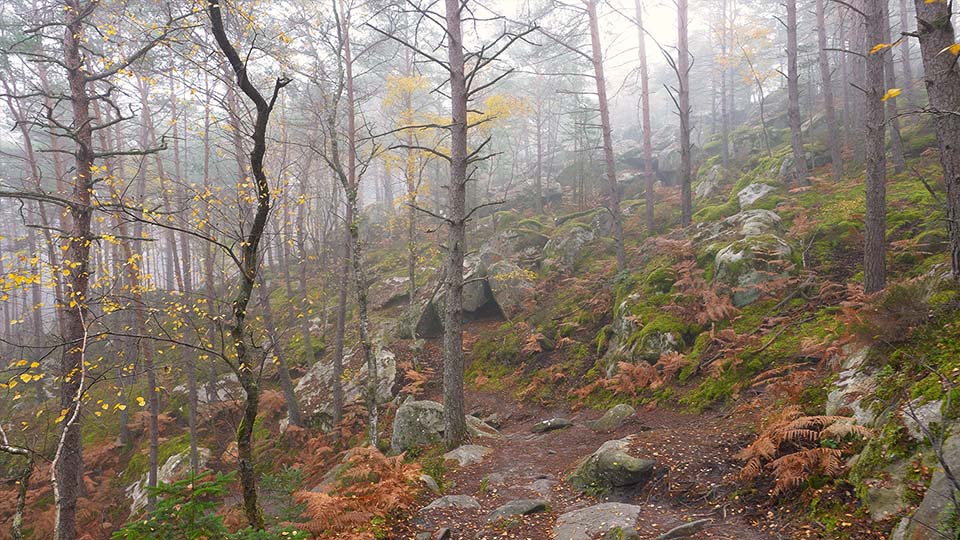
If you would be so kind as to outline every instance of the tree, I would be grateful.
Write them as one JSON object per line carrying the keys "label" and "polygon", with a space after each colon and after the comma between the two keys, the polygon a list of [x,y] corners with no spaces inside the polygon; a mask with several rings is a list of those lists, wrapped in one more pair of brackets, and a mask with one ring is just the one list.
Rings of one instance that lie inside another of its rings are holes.
{"label": "tree", "polygon": [[608,209],[613,219],[613,234],[616,245],[617,263],[618,272],[625,272],[627,263],[624,243],[623,220],[620,204],[621,196],[617,178],[612,138],[612,130],[604,71],[597,10],[598,0],[584,0],[586,7],[589,21],[591,44],[591,54],[590,58],[594,71],[600,116],[605,168],[608,189],[607,200]]}
{"label": "tree", "polygon": [[952,12],[950,3],[942,1],[915,0],[918,27],[914,35],[918,38],[923,62],[924,80],[929,100],[929,112],[933,115],[947,195],[947,220],[949,233],[952,271],[955,278],[960,278],[960,117],[956,113],[960,108],[960,69],[956,60],[960,49],[957,44],[953,25],[951,20]]}
{"label": "tree", "polygon": [[[654,192],[655,174],[653,168],[652,133],[652,128],[650,116],[650,100],[649,79],[644,27],[643,22],[643,8],[640,0],[635,0],[635,7],[638,31],[638,52],[640,63],[641,98],[642,106],[642,119],[645,189],[645,214],[647,230],[652,232],[655,226],[654,205]],[[727,152],[727,146],[725,141],[723,150]]]}
{"label": "tree", "polygon": [[257,278],[259,266],[259,246],[266,228],[271,202],[271,189],[264,170],[264,161],[268,123],[279,93],[291,80],[285,77],[277,78],[270,99],[266,99],[248,77],[247,67],[226,34],[219,0],[210,0],[207,11],[210,19],[212,31],[218,46],[227,59],[236,78],[236,84],[256,108],[254,130],[252,134],[253,147],[249,159],[255,190],[256,209],[250,228],[246,233],[237,264],[240,275],[240,283],[233,302],[233,320],[229,332],[236,355],[233,367],[246,394],[242,418],[237,433],[239,474],[245,514],[250,526],[256,529],[263,529],[264,523],[258,499],[253,458],[252,438],[259,405],[259,371],[255,369],[256,360],[247,339],[247,310]]}
{"label": "tree", "polygon": [[788,92],[788,117],[791,134],[791,146],[793,158],[794,184],[804,186],[807,182],[807,167],[805,153],[802,140],[802,121],[800,108],[799,87],[798,48],[797,0],[786,0],[787,20],[785,24],[787,32],[787,70]]}
{"label": "tree", "polygon": [[[865,28],[868,43],[872,49],[867,53],[865,86],[866,108],[865,124],[866,128],[865,148],[866,170],[866,203],[864,259],[864,285],[866,292],[871,293],[883,290],[886,282],[886,168],[883,90],[884,86],[884,29],[883,4],[888,0],[865,0],[864,6]],[[878,50],[873,44],[880,45]]]}
{"label": "tree", "polygon": [[688,0],[678,0],[677,4],[678,20],[678,57],[674,69],[678,77],[677,100],[676,104],[679,112],[680,123],[681,167],[680,173],[681,189],[681,224],[685,226],[691,224],[693,212],[691,184],[693,173],[692,169],[691,122],[691,115],[689,78],[691,66],[688,39]]}
{"label": "tree", "polygon": [[816,0],[817,29],[818,41],[818,62],[823,90],[825,115],[827,124],[828,145],[830,149],[831,164],[834,180],[839,180],[843,174],[842,151],[839,132],[839,127],[836,110],[832,75],[827,48],[827,37],[825,0]]}

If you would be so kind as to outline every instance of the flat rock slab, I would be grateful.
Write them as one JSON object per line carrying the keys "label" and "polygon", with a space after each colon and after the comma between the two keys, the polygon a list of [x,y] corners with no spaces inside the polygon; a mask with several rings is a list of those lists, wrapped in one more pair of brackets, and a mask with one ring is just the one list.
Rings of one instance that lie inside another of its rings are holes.
{"label": "flat rock slab", "polygon": [[450,508],[478,510],[482,508],[476,498],[468,495],[448,495],[435,500],[421,510],[426,511],[435,509]]}
{"label": "flat rock slab", "polygon": [[573,425],[570,420],[563,418],[554,418],[535,423],[531,428],[532,433],[545,433],[551,431],[567,428]]}
{"label": "flat rock slab", "polygon": [[444,454],[443,456],[445,460],[456,460],[461,467],[468,466],[474,464],[479,463],[494,451],[490,448],[477,445],[463,445],[455,449]]}
{"label": "flat rock slab", "polygon": [[495,510],[488,516],[487,523],[494,523],[502,519],[508,518],[513,516],[526,515],[547,511],[549,507],[548,501],[540,499],[522,499],[508,502]]}
{"label": "flat rock slab", "polygon": [[616,529],[624,530],[633,529],[642,510],[640,506],[618,503],[603,503],[566,513],[558,517],[553,533],[553,540],[591,540],[596,537],[604,535]]}

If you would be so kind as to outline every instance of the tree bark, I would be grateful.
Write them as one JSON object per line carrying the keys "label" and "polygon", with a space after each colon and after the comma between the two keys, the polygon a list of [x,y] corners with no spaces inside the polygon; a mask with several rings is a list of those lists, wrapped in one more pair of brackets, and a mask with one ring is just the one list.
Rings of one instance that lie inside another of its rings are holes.
{"label": "tree bark", "polygon": [[680,122],[681,166],[680,174],[681,188],[681,225],[686,226],[692,222],[693,209],[692,200],[692,151],[690,138],[691,134],[690,117],[691,113],[689,81],[690,66],[688,37],[688,0],[678,0],[678,58],[677,62],[678,86],[678,102]]}
{"label": "tree bark", "polygon": [[613,233],[616,246],[617,264],[618,273],[625,271],[627,263],[624,242],[623,223],[622,212],[620,206],[620,188],[618,184],[612,138],[612,131],[604,72],[598,20],[597,7],[598,0],[585,0],[589,19],[592,55],[591,55],[597,92],[601,123],[602,139],[608,193],[607,198],[608,210],[611,214],[613,221]]}
{"label": "tree bark", "polygon": [[788,117],[791,134],[791,145],[794,162],[794,185],[804,185],[808,184],[806,159],[802,139],[802,121],[800,109],[799,89],[797,1],[793,0],[787,0],[786,4],[787,12],[787,43]]}
{"label": "tree bark", "polygon": [[[903,84],[908,102],[911,104],[916,104],[916,94],[913,87],[914,83],[914,74],[911,55],[911,43],[910,38],[903,36],[900,43],[902,62],[903,80]],[[900,28],[901,34],[912,31],[912,25],[910,22],[908,0],[899,0],[899,10]]]}
{"label": "tree bark", "polygon": [[445,0],[445,14],[451,107],[449,171],[447,217],[448,232],[447,239],[446,282],[443,345],[444,438],[448,447],[456,447],[467,437],[464,400],[463,312],[462,307],[463,283],[463,265],[465,252],[466,198],[468,156],[467,149],[467,98],[465,64],[461,22],[461,0]]}
{"label": "tree bark", "polygon": [[818,43],[818,61],[823,90],[825,115],[827,124],[828,144],[830,151],[833,179],[838,181],[842,176],[843,172],[842,151],[836,110],[832,77],[827,48],[826,15],[825,0],[816,0],[816,4]]}
{"label": "tree bark", "polygon": [[[884,93],[884,63],[883,52],[867,54],[865,88],[866,108],[865,125],[866,129],[865,148],[866,170],[866,203],[864,261],[864,289],[869,293],[880,291],[885,287],[886,273],[885,261],[886,243],[886,168],[884,117],[884,105],[881,100]],[[866,0],[864,6],[866,22],[865,27],[868,51],[876,44],[883,43],[884,29],[883,4],[888,0]]]}
{"label": "tree bark", "polygon": [[270,303],[268,281],[261,277],[260,288],[261,303],[263,307],[265,327],[270,337],[270,341],[274,356],[278,377],[287,407],[289,425],[302,426],[300,407],[294,391],[294,387],[283,350],[279,330],[276,325],[272,307]]}
{"label": "tree bark", "polygon": [[960,108],[960,70],[957,63],[957,56],[943,51],[955,43],[956,39],[949,6],[942,2],[928,3],[923,0],[915,0],[918,26],[917,30],[923,63],[924,79],[934,120],[947,194],[947,221],[949,231],[952,273],[955,278],[960,278],[960,117],[956,113]]}

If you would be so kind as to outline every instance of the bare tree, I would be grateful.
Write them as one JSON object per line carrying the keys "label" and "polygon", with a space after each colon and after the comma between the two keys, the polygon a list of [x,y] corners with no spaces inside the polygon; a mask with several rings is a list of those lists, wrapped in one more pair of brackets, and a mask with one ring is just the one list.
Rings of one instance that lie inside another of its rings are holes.
{"label": "bare tree", "polygon": [[788,117],[791,134],[791,146],[793,158],[794,184],[803,185],[807,183],[807,167],[805,153],[802,140],[802,121],[800,108],[798,54],[798,35],[797,0],[786,0],[787,19],[785,24],[787,33],[787,70],[788,92]]}
{"label": "bare tree", "polygon": [[259,360],[260,370],[247,337],[247,308],[256,282],[259,265],[259,246],[266,228],[271,204],[271,189],[264,170],[267,129],[271,113],[281,89],[291,81],[282,76],[276,80],[269,101],[249,79],[246,65],[226,34],[219,0],[210,0],[208,11],[212,31],[218,46],[226,57],[236,77],[236,84],[255,106],[256,114],[252,136],[253,148],[250,154],[250,166],[255,186],[256,210],[250,227],[244,236],[239,259],[235,259],[240,273],[240,284],[233,302],[233,320],[229,331],[236,357],[233,367],[246,394],[242,417],[237,433],[239,474],[245,514],[250,526],[256,529],[264,529],[264,520],[258,500],[252,443],[254,425],[258,412],[260,392],[259,382],[263,359]]}
{"label": "bare tree", "polygon": [[842,151],[835,103],[832,73],[828,55],[825,0],[816,0],[817,29],[818,41],[818,62],[823,89],[825,116],[827,124],[828,145],[830,149],[830,153],[833,177],[838,181],[843,175]]}

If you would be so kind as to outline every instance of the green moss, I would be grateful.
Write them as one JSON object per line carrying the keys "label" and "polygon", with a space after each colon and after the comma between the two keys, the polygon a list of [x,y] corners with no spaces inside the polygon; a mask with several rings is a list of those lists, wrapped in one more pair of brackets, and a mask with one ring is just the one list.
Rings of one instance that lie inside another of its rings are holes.
{"label": "green moss", "polygon": [[729,200],[721,204],[705,207],[697,211],[693,217],[694,222],[699,223],[706,223],[718,221],[735,214],[740,211],[738,199],[732,196]]}

